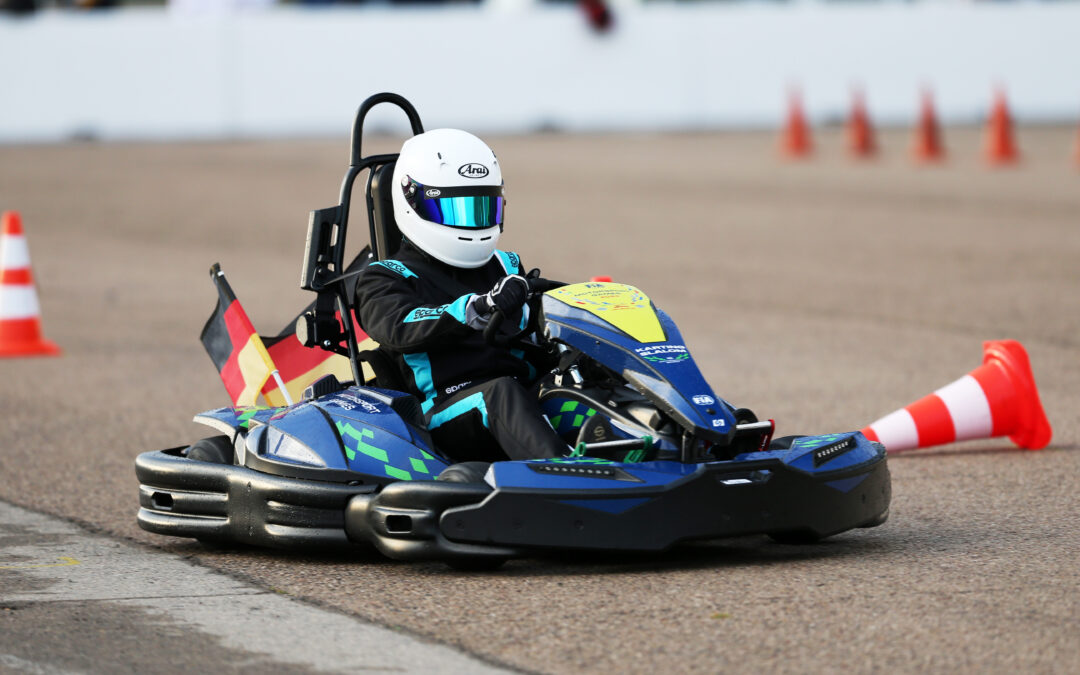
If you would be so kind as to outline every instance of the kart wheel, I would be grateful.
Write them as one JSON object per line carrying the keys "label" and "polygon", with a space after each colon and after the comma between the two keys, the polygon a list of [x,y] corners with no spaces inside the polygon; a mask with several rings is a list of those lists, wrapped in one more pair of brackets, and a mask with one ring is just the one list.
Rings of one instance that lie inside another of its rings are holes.
{"label": "kart wheel", "polygon": [[445,561],[448,566],[458,571],[478,572],[493,571],[497,569],[506,563],[508,559],[503,557],[475,557],[471,558],[458,558],[450,559]]}
{"label": "kart wheel", "polygon": [[484,483],[484,477],[491,463],[479,461],[457,463],[449,466],[439,474],[436,480],[446,482],[471,483]]}
{"label": "kart wheel", "polygon": [[786,545],[808,545],[820,542],[824,538],[810,530],[797,530],[787,532],[769,533],[768,536],[775,542]]}
{"label": "kart wheel", "polygon": [[193,460],[221,464],[232,464],[234,449],[230,440],[227,436],[221,435],[202,439],[191,445],[185,453],[187,458]]}
{"label": "kart wheel", "polygon": [[755,413],[751,410],[747,408],[738,408],[733,413],[737,425],[755,423],[759,421]]}

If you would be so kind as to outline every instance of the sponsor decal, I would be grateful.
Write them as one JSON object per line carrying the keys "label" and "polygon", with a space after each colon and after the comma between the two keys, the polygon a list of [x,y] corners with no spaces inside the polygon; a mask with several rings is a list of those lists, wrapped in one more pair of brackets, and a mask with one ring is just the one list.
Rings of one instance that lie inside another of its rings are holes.
{"label": "sponsor decal", "polygon": [[715,403],[715,399],[711,396],[707,395],[696,395],[692,397],[692,399],[694,404],[699,405],[712,405]]}
{"label": "sponsor decal", "polygon": [[668,364],[677,363],[686,360],[690,356],[686,347],[682,345],[665,344],[665,345],[639,347],[635,349],[636,353],[644,359],[651,362],[656,363]]}
{"label": "sponsor decal", "polygon": [[411,322],[439,318],[445,311],[448,305],[443,305],[435,308],[426,308],[424,307],[418,308],[411,312],[406,319],[407,322]]}
{"label": "sponsor decal", "polygon": [[336,405],[346,410],[354,410],[358,408],[370,414],[379,414],[383,412],[381,408],[376,404],[363,398],[348,392],[342,392],[337,394],[331,399],[327,401],[327,404]]}
{"label": "sponsor decal", "polygon": [[441,191],[436,188],[430,188],[425,191],[425,196],[428,198],[435,198],[441,195]]}
{"label": "sponsor decal", "polygon": [[488,168],[482,164],[474,163],[469,163],[459,167],[458,171],[459,175],[467,178],[478,179],[483,178],[488,176],[489,172]]}
{"label": "sponsor decal", "polygon": [[384,260],[371,263],[373,265],[379,265],[391,270],[406,278],[417,276],[403,264],[394,260]]}
{"label": "sponsor decal", "polygon": [[712,422],[712,426],[715,427],[721,427],[725,426],[725,420],[723,419],[713,419]]}
{"label": "sponsor decal", "polygon": [[467,381],[445,388],[445,392],[448,396],[470,385],[472,381]]}

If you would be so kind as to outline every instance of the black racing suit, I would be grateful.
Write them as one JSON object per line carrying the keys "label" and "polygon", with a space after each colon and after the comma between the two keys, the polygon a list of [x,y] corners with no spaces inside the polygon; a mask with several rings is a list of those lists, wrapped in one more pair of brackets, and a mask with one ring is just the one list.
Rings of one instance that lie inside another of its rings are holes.
{"label": "black racing suit", "polygon": [[[475,270],[458,268],[436,261],[405,240],[393,260],[374,261],[362,273],[356,285],[356,306],[361,327],[394,359],[410,392],[418,397],[436,447],[456,461],[544,458],[567,455],[569,449],[543,416],[535,396],[527,388],[537,377],[536,369],[519,349],[501,348],[487,344],[482,333],[487,318],[478,316],[469,302],[474,296],[486,294],[502,276],[524,273],[518,255],[498,250],[489,262]],[[522,327],[529,316],[527,306],[512,322]]]}

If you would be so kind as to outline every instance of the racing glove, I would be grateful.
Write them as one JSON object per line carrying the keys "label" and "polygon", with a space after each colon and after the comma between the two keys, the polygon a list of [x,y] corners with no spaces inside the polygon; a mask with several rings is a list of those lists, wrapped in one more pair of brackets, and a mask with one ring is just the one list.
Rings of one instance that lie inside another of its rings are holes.
{"label": "racing glove", "polygon": [[527,299],[529,290],[529,284],[525,277],[518,275],[508,275],[499,280],[487,294],[475,297],[475,310],[480,316],[487,317],[497,308],[506,316],[512,316],[520,309]]}

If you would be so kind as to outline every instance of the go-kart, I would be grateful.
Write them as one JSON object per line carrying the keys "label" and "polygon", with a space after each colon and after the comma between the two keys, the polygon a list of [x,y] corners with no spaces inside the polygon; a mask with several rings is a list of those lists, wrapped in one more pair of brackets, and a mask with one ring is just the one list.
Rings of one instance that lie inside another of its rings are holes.
{"label": "go-kart", "polygon": [[565,285],[533,278],[530,319],[524,330],[511,335],[494,316],[484,336],[550,366],[536,388],[540,404],[556,431],[569,441],[567,457],[454,465],[430,440],[417,399],[408,394],[379,349],[360,351],[350,316],[354,273],[344,273],[344,245],[353,180],[366,169],[371,259],[388,260],[401,240],[389,203],[394,155],[360,156],[363,120],[372,106],[386,101],[402,108],[416,134],[424,131],[414,108],[400,96],[382,93],[363,102],[354,124],[351,161],[338,206],[311,213],[302,286],[318,294],[313,310],[297,323],[297,337],[304,343],[349,355],[354,370],[352,383],[327,376],[311,384],[299,403],[283,407],[215,409],[194,418],[222,433],[190,445],[140,454],[135,463],[140,485],[139,525],[160,534],[276,547],[371,543],[389,557],[407,560],[438,558],[460,566],[495,566],[508,558],[555,550],[661,551],[683,541],[762,533],[782,542],[809,542],[852,529],[879,525],[887,519],[891,494],[885,447],[856,432],[773,439],[775,424],[718,397],[702,376],[675,323],[635,286],[596,281]]}

